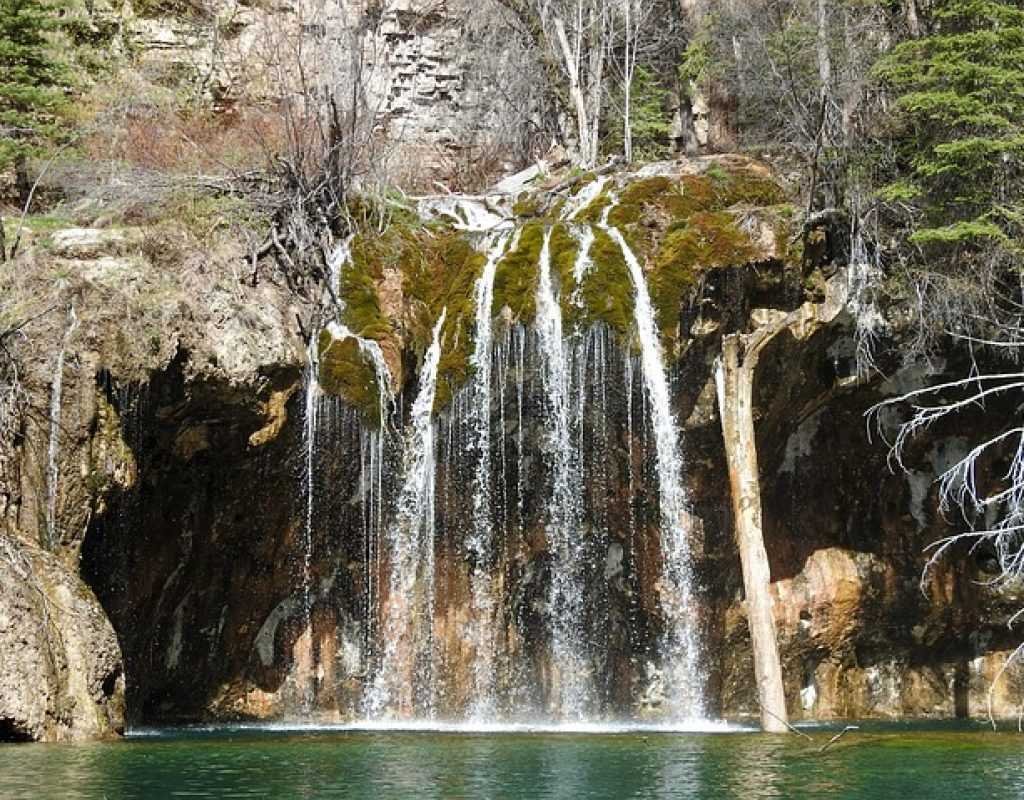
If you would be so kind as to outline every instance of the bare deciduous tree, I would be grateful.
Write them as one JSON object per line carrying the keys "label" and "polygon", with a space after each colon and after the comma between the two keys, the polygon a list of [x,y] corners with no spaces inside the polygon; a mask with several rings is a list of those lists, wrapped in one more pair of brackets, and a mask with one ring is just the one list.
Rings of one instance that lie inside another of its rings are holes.
{"label": "bare deciduous tree", "polygon": [[510,11],[543,52],[543,59],[551,88],[564,113],[574,120],[574,133],[565,137],[575,141],[576,159],[582,166],[594,166],[598,157],[600,121],[605,89],[606,71],[610,51],[611,9],[614,0],[495,0]]}
{"label": "bare deciduous tree", "polygon": [[784,689],[770,590],[770,569],[763,537],[760,480],[754,421],[753,388],[759,358],[765,347],[785,330],[801,341],[836,317],[847,301],[845,286],[840,277],[829,284],[825,300],[820,303],[807,302],[791,313],[760,309],[753,313],[755,326],[751,333],[734,333],[724,337],[721,357],[716,366],[716,383],[721,422],[729,473],[734,524],[743,575],[747,618],[751,638],[758,700],[761,708],[761,726],[767,732],[783,732],[788,728]]}

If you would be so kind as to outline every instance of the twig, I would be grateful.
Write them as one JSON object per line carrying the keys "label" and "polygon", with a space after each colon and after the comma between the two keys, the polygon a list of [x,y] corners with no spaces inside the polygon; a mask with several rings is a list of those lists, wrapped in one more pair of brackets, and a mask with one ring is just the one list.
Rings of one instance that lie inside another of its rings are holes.
{"label": "twig", "polygon": [[813,742],[813,738],[807,734],[797,729],[786,720],[780,717],[759,703],[759,706],[761,710],[777,720],[787,727],[790,731],[803,737]]}
{"label": "twig", "polygon": [[84,136],[84,132],[68,141],[53,153],[35,179],[33,183],[21,213],[11,249],[10,256],[11,261],[15,258],[20,244],[24,225],[37,189],[40,182],[60,155]]}
{"label": "twig", "polygon": [[847,733],[851,731],[856,731],[860,729],[859,726],[847,725],[844,729],[835,735],[824,745],[819,749],[819,754],[823,753],[831,746],[837,742]]}

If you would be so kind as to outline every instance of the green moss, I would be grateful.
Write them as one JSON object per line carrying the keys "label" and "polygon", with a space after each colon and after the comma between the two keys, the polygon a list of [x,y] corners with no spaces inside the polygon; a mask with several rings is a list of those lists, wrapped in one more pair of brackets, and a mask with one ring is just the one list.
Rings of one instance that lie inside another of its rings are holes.
{"label": "green moss", "polygon": [[512,210],[515,217],[520,218],[530,218],[542,216],[541,208],[541,204],[537,196],[526,193],[522,193],[517,198]]}
{"label": "green moss", "polygon": [[319,381],[324,393],[342,397],[361,412],[374,424],[380,424],[379,406],[380,389],[378,385],[374,366],[361,350],[356,340],[352,338],[337,340],[326,330],[319,333],[318,344]]}
{"label": "green moss", "polygon": [[791,204],[779,204],[766,209],[771,216],[774,237],[779,258],[787,265],[800,265],[803,260],[803,237],[798,234],[797,209]]}
{"label": "green moss", "polygon": [[532,322],[536,314],[535,298],[539,274],[539,260],[545,234],[545,226],[539,222],[525,224],[521,230],[516,247],[505,255],[496,266],[492,312],[495,316],[507,306],[516,320],[525,323]]}
{"label": "green moss", "polygon": [[618,205],[610,212],[609,223],[617,227],[622,228],[640,221],[646,206],[662,206],[665,197],[678,191],[678,183],[674,179],[664,176],[659,176],[635,181],[627,186],[620,195]]}
{"label": "green moss", "polygon": [[405,253],[402,265],[403,292],[413,312],[409,325],[410,344],[420,358],[430,345],[433,328],[443,309],[447,309],[439,367],[435,408],[442,408],[468,377],[475,313],[474,286],[486,260],[483,254],[474,249],[464,234],[450,228],[425,229]]}
{"label": "green moss", "polygon": [[612,201],[612,193],[610,185],[606,185],[598,195],[585,207],[576,215],[575,220],[580,223],[593,225],[599,223],[603,215],[604,210]]}
{"label": "green moss", "polygon": [[351,330],[360,336],[380,340],[391,334],[391,326],[381,310],[377,290],[377,283],[384,273],[377,249],[379,242],[367,241],[354,243],[352,263],[342,269],[337,290],[344,305],[342,320]]}
{"label": "green moss", "polygon": [[547,214],[547,218],[553,220],[559,220],[561,219],[567,203],[566,199],[562,198],[557,201],[549,210]]}
{"label": "green moss", "polygon": [[721,165],[713,164],[704,175],[685,175],[678,179],[667,176],[658,176],[634,181],[622,191],[617,205],[609,215],[609,223],[623,230],[638,224],[655,225],[666,222],[669,228],[681,224],[693,213],[718,211],[740,204],[761,206],[781,203],[784,198],[780,188],[772,179],[746,171],[726,171]]}
{"label": "green moss", "polygon": [[551,228],[550,249],[552,274],[559,292],[559,300],[562,311],[564,324],[567,328],[576,322],[575,308],[572,304],[572,296],[574,288],[574,270],[579,250],[579,243],[566,224],[560,223]]}
{"label": "green moss", "polygon": [[608,233],[600,229],[594,229],[595,238],[590,251],[593,266],[583,277],[579,288],[583,306],[581,317],[581,324],[605,323],[625,337],[632,328],[634,312],[634,287],[621,249]]}
{"label": "green moss", "polygon": [[713,269],[744,264],[756,257],[757,250],[749,238],[738,226],[733,216],[725,212],[701,212],[690,216],[686,224],[670,232],[664,239],[654,261],[654,269],[650,284],[652,300],[662,332],[670,337],[678,325],[680,307],[684,298],[696,286],[702,275]]}
{"label": "green moss", "polygon": [[782,189],[772,178],[747,171],[728,172],[725,178],[713,179],[718,208],[727,208],[738,204],[763,206],[768,206],[782,203],[785,199]]}
{"label": "green moss", "polygon": [[379,194],[366,193],[352,196],[347,199],[340,221],[342,227],[357,230],[386,231],[393,228],[419,228],[422,224],[414,206],[409,203],[405,196],[394,190],[387,190]]}

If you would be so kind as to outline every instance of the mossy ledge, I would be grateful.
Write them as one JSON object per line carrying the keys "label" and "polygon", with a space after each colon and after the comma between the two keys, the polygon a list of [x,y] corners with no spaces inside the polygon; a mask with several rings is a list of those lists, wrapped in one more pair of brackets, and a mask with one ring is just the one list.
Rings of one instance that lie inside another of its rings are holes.
{"label": "mossy ledge", "polygon": [[[381,341],[389,337],[397,337],[406,351],[419,362],[430,345],[433,328],[443,309],[447,309],[442,355],[440,362],[436,406],[442,408],[465,381],[468,375],[475,311],[473,302],[474,284],[485,262],[485,256],[475,248],[467,235],[446,224],[430,223],[413,223],[403,220],[392,225],[379,234],[360,235],[353,243],[352,262],[343,269],[338,294],[344,305],[342,321],[361,336]],[[387,276],[399,272],[403,311],[399,319],[388,320],[382,310],[379,288]]]}
{"label": "mossy ledge", "polygon": [[340,396],[361,412],[369,423],[375,425],[380,425],[380,391],[374,366],[364,353],[354,338],[337,339],[325,329],[318,336],[318,378],[322,391],[329,395]]}
{"label": "mossy ledge", "polygon": [[[793,208],[784,203],[784,192],[764,166],[742,158],[703,161],[692,171],[610,179],[600,194],[569,223],[551,214],[551,199],[540,192],[520,194],[516,203],[518,230],[496,268],[491,315],[529,326],[535,319],[540,255],[546,235],[550,234],[551,270],[558,287],[566,332],[602,323],[628,343],[633,329],[635,289],[620,247],[599,223],[607,210],[609,224],[617,228],[643,265],[662,336],[669,342],[680,337],[679,320],[709,271],[755,263],[779,265],[767,278],[782,281],[781,272],[800,259],[800,248],[791,244]],[[359,336],[393,344],[408,365],[419,365],[430,344],[432,329],[443,309],[447,309],[439,368],[435,407],[444,408],[469,377],[475,329],[475,284],[487,259],[475,236],[443,222],[402,219],[396,219],[382,232],[359,235],[353,242],[352,262],[343,269],[338,290],[344,306],[342,321]],[[378,413],[376,376],[355,342],[329,348],[321,382],[326,392],[341,394],[375,420]],[[577,286],[574,273],[586,228],[593,234],[587,267]],[[416,391],[411,372],[402,389]]]}

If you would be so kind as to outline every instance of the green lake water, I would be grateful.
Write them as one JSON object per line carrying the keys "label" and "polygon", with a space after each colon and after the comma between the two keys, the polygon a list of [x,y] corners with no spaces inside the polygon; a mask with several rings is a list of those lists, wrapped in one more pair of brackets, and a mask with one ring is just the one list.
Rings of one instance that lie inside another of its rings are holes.
{"label": "green lake water", "polygon": [[993,800],[1024,797],[1024,736],[1015,732],[993,733],[980,726],[868,725],[845,736],[823,754],[817,751],[831,737],[831,729],[811,730],[815,744],[796,736],[767,736],[746,732],[699,733],[498,733],[240,729],[151,731],[116,742],[94,744],[0,745],[0,798],[134,799],[139,798],[625,798],[663,798],[759,800],[766,798]]}

